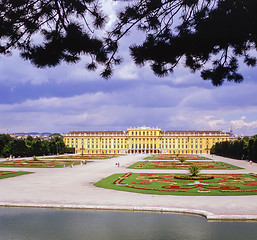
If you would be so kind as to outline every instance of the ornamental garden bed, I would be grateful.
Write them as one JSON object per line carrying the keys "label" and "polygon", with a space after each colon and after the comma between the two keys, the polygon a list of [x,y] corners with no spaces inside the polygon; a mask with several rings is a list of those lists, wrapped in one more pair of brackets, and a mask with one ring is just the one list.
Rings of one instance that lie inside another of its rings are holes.
{"label": "ornamental garden bed", "polygon": [[82,162],[80,161],[62,160],[64,161],[54,160],[35,160],[37,161],[31,160],[15,160],[13,161],[6,161],[0,162],[0,167],[16,167],[35,168],[60,168],[65,166],[66,167],[74,165],[82,164]]}
{"label": "ornamental garden bed", "polygon": [[156,155],[152,155],[143,159],[148,160],[180,160],[182,158],[186,160],[210,160],[212,159],[201,156],[190,154],[160,154]]}
{"label": "ornamental garden bed", "polygon": [[33,172],[29,172],[15,171],[0,171],[0,179],[12,177],[14,177],[18,176],[32,173]]}
{"label": "ornamental garden bed", "polygon": [[232,165],[223,162],[209,161],[186,161],[182,163],[178,161],[139,161],[132,165],[127,168],[135,169],[139,169],[137,168],[144,169],[189,169],[187,168],[194,164],[201,167],[202,170],[220,170],[218,169],[227,170],[242,169],[242,168]]}
{"label": "ornamental garden bed", "polygon": [[120,155],[105,154],[101,154],[97,155],[97,154],[95,155],[82,155],[84,156],[80,155],[70,156],[69,155],[65,156],[59,156],[43,158],[44,159],[72,159],[86,160],[87,159],[105,159],[114,158]]}
{"label": "ornamental garden bed", "polygon": [[[154,173],[149,174],[147,173],[125,173],[121,174],[114,174],[94,184],[98,187],[131,192],[148,194],[171,195],[190,195],[205,196],[250,195],[257,195],[257,174],[213,174],[209,175],[214,177],[212,179],[200,180],[192,180],[176,179],[175,177],[182,174],[172,174],[168,173],[164,174]],[[205,174],[206,177],[209,174]]]}

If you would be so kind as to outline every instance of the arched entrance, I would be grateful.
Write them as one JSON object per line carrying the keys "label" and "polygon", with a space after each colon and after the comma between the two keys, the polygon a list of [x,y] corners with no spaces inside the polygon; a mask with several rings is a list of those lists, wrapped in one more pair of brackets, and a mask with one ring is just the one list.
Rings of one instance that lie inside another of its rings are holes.
{"label": "arched entrance", "polygon": [[162,153],[161,149],[127,149],[126,152],[128,154],[158,154]]}

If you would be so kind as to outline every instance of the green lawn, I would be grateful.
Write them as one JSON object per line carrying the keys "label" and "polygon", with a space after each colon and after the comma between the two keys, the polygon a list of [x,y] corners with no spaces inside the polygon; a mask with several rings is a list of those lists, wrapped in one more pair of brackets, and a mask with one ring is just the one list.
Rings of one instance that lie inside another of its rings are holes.
{"label": "green lawn", "polygon": [[210,160],[212,159],[208,158],[205,157],[192,154],[159,154],[155,155],[152,155],[143,159],[148,160],[178,160],[182,158],[184,158],[186,160]]}
{"label": "green lawn", "polygon": [[193,164],[201,167],[201,169],[206,170],[218,170],[222,169],[223,170],[227,170],[242,169],[242,168],[229,164],[223,162],[207,161],[184,161],[186,162],[182,163],[179,161],[139,161],[128,167],[128,168],[135,169],[139,169],[137,168],[144,169],[188,169],[189,166],[193,165]]}
{"label": "green lawn", "polygon": [[176,179],[173,177],[180,174],[172,174],[168,173],[164,174],[130,173],[122,174],[114,174],[94,184],[98,187],[130,192],[148,194],[171,195],[182,195],[213,196],[221,196],[244,195],[257,195],[257,174],[213,174],[214,178],[207,180],[186,180]]}
{"label": "green lawn", "polygon": [[81,161],[77,161],[65,160],[61,161],[57,160],[35,160],[37,161],[31,160],[15,160],[13,161],[4,161],[0,162],[0,167],[15,167],[34,168],[60,168],[64,166],[67,167],[71,165],[71,164],[76,165],[81,164]]}
{"label": "green lawn", "polygon": [[83,156],[81,155],[76,155],[72,156],[68,155],[66,157],[66,155],[50,157],[45,158],[41,158],[41,160],[46,159],[54,159],[58,160],[63,159],[76,159],[80,160],[95,159],[97,160],[102,159],[107,159],[114,158],[119,156],[121,155],[105,154],[97,154],[93,155],[89,154],[91,155],[84,154]]}
{"label": "green lawn", "polygon": [[19,172],[15,171],[0,171],[0,179],[8,178],[10,177],[14,177],[18,176],[33,173],[31,172],[25,172],[17,171]]}

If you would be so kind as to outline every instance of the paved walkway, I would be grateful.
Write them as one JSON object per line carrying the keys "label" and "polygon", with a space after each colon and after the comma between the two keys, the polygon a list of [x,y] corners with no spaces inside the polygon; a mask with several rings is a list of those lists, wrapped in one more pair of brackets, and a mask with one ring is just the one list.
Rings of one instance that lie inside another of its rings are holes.
{"label": "paved walkway", "polygon": [[[242,220],[250,219],[257,220],[257,195],[247,196],[184,196],[162,195],[152,195],[118,191],[114,190],[98,188],[92,184],[114,173],[139,172],[186,172],[182,170],[151,170],[125,169],[135,162],[143,159],[146,155],[127,155],[112,159],[100,160],[96,160],[85,165],[79,165],[72,168],[57,168],[53,169],[45,168],[5,168],[1,167],[0,170],[15,170],[30,171],[35,173],[18,177],[3,179],[0,180],[0,206],[60,207],[75,208],[129,210],[156,211],[163,211],[182,212],[200,214],[211,220],[225,219]],[[221,161],[236,165],[245,169],[223,171],[219,170],[214,171],[201,171],[201,173],[225,173],[257,173],[257,164],[253,163],[251,166],[249,162],[214,156],[214,160]],[[120,162],[120,167],[115,166],[115,162]]]}

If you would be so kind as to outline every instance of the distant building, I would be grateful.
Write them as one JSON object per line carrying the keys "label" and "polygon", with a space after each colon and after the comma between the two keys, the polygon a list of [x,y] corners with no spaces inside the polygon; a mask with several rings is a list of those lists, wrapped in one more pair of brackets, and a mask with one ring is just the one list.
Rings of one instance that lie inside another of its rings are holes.
{"label": "distant building", "polygon": [[43,134],[45,135],[39,134],[30,134],[32,135],[28,134],[20,134],[12,133],[14,134],[9,134],[10,136],[16,139],[25,139],[29,136],[31,136],[33,138],[38,138],[42,140],[48,140],[50,135]]}
{"label": "distant building", "polygon": [[232,125],[229,133],[228,131],[227,133],[229,136],[229,140],[231,141],[235,141],[239,139],[237,138],[241,138],[245,137],[245,136],[241,134],[242,135],[238,134],[234,134],[233,132]]}
{"label": "distant building", "polygon": [[67,147],[75,148],[75,153],[102,154],[109,154],[132,153],[130,154],[139,153],[158,153],[181,154],[194,154],[209,153],[212,146],[217,142],[226,141],[229,139],[229,135],[221,131],[163,131],[159,128],[141,127],[136,128],[130,128],[125,131],[71,131],[67,134],[64,134],[64,141]]}

